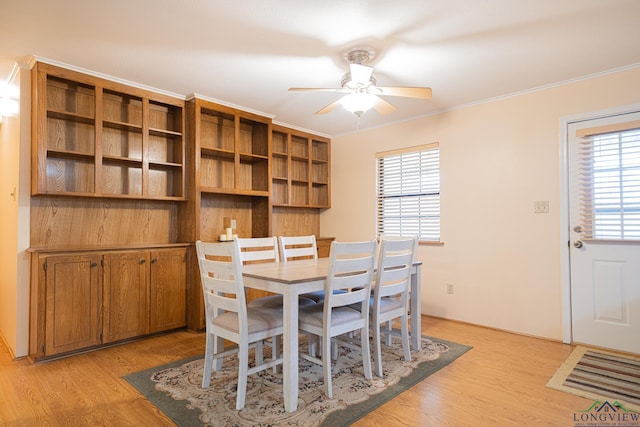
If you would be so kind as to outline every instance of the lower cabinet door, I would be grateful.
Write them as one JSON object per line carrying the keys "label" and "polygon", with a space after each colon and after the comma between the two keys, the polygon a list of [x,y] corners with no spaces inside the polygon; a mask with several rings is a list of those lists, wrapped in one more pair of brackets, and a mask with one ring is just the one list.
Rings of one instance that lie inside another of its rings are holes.
{"label": "lower cabinet door", "polygon": [[100,270],[98,266],[99,256],[95,255],[77,255],[73,256],[51,256],[46,258],[45,267],[45,334],[44,346],[42,353],[48,356],[97,345],[101,343],[102,324],[100,274]]}
{"label": "lower cabinet door", "polygon": [[150,333],[178,328],[186,325],[186,249],[162,249],[150,251]]}
{"label": "lower cabinet door", "polygon": [[104,333],[103,342],[106,343],[143,335],[149,333],[149,293],[147,271],[148,271],[149,251],[132,251],[130,252],[121,252],[107,253],[103,255],[104,266],[103,273],[103,313]]}

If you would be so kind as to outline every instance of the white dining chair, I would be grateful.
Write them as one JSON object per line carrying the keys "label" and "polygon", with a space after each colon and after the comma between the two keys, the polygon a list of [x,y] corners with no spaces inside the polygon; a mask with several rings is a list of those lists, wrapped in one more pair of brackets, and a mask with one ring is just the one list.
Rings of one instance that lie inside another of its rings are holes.
{"label": "white dining chair", "polygon": [[[238,377],[236,409],[241,410],[245,404],[247,376],[281,364],[283,359],[273,352],[270,361],[265,363],[263,359],[263,343],[270,338],[275,342],[283,332],[283,317],[281,311],[263,307],[247,307],[244,291],[240,253],[237,242],[227,243],[208,243],[197,240],[196,248],[205,305],[206,321],[206,339],[205,360],[202,384],[203,389],[209,387],[212,372],[222,369],[222,358],[237,353],[238,357]],[[255,366],[249,367],[249,350],[251,344],[255,349]],[[236,343],[237,347],[228,350],[224,349],[224,339]]]}
{"label": "white dining chair", "polygon": [[[304,235],[300,236],[279,236],[279,243],[280,251],[283,262],[287,262],[292,260],[311,259],[318,259],[318,253],[315,235]],[[318,291],[314,292],[306,293],[301,296],[311,299],[317,303],[322,303],[324,300],[324,291]]]}
{"label": "white dining chair", "polygon": [[[278,238],[274,237],[255,238],[236,238],[235,240],[238,244],[240,251],[240,256],[243,264],[251,263],[272,262],[279,263],[280,259],[279,252]],[[283,299],[282,295],[270,295],[254,299],[248,302],[248,306],[253,307],[258,306],[281,309],[283,305]],[[314,299],[301,296],[299,299],[299,305],[302,306],[315,303]]]}
{"label": "white dining chair", "polygon": [[306,235],[302,236],[279,236],[279,242],[280,252],[284,263],[293,259],[317,259],[318,257],[315,235]]}
{"label": "white dining chair", "polygon": [[[265,262],[273,262],[277,263],[280,261],[277,238],[275,237],[253,238],[236,238],[240,252],[240,257],[243,264]],[[262,306],[273,308],[282,308],[282,295],[270,295],[254,299],[248,302],[248,305],[253,307]]]}
{"label": "white dining chair", "polygon": [[393,333],[391,326],[392,320],[400,319],[400,333],[405,361],[411,361],[408,325],[409,321],[409,293],[412,267],[417,249],[417,238],[411,237],[399,237],[381,236],[379,247],[377,265],[372,291],[372,301],[370,305],[371,315],[371,327],[373,331],[373,357],[376,374],[382,378],[381,336],[385,335],[385,343],[390,346]]}
{"label": "white dining chair", "polygon": [[236,238],[240,251],[241,258],[244,264],[255,262],[280,262],[278,241],[276,237],[273,237],[251,238]]}
{"label": "white dining chair", "polygon": [[[369,304],[376,248],[376,241],[365,242],[332,242],[329,270],[325,286],[326,295],[323,306],[319,304],[300,308],[299,317],[299,328],[301,332],[314,334],[320,338],[322,359],[302,352],[301,357],[314,363],[322,365],[326,396],[332,398],[331,349],[332,343],[354,347],[354,343],[349,340],[339,340],[335,338],[356,331],[360,331],[360,345],[355,347],[362,356],[365,379],[372,379],[369,340]],[[359,309],[354,309],[352,305],[359,305]]]}

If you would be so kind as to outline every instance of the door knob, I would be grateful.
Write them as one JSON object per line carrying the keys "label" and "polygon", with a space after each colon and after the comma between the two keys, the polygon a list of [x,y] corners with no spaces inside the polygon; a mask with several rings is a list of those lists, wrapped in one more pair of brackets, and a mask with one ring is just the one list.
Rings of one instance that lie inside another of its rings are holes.
{"label": "door knob", "polygon": [[573,246],[576,248],[582,248],[583,246],[583,242],[579,240],[577,240],[573,242]]}

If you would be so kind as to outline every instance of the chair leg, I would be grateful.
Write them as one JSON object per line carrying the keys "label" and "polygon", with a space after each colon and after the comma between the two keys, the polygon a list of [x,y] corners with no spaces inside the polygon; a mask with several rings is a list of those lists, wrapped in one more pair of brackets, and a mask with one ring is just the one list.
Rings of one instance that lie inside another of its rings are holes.
{"label": "chair leg", "polygon": [[383,377],[381,354],[381,333],[380,331],[381,325],[374,319],[373,338],[374,351],[373,358],[375,366],[376,376]]}
{"label": "chair leg", "polygon": [[401,317],[401,327],[402,343],[405,361],[410,361],[411,359],[410,350],[410,346],[408,328],[408,324],[409,320],[407,315]]}
{"label": "chair leg", "polygon": [[331,359],[337,361],[339,352],[337,340],[332,340],[331,343]]}
{"label": "chair leg", "polygon": [[392,321],[390,320],[386,322],[385,345],[390,346],[392,345],[392,338],[391,334],[392,328]]}
{"label": "chair leg", "polygon": [[366,379],[372,379],[371,363],[371,359],[369,343],[369,329],[368,325],[364,325],[366,326],[361,329],[361,344],[363,361],[364,373]]}
{"label": "chair leg", "polygon": [[309,333],[308,335],[307,333],[308,341],[308,351],[309,355],[313,357],[317,357],[317,353],[321,350],[317,348],[318,338],[316,335]]}
{"label": "chair leg", "polygon": [[255,352],[255,356],[256,366],[261,366],[264,362],[264,358],[263,351],[264,341],[261,340],[256,342]]}
{"label": "chair leg", "polygon": [[[280,355],[282,350],[281,349],[281,336],[276,336],[272,337],[272,360],[276,360]],[[272,368],[274,374],[279,372],[279,369],[281,365],[276,365]]]}
{"label": "chair leg", "polygon": [[210,380],[214,362],[215,351],[214,340],[215,342],[215,337],[207,333],[206,336],[205,359],[202,383],[202,388],[208,388],[210,385]]}
{"label": "chair leg", "polygon": [[240,345],[238,353],[238,379],[237,394],[236,409],[239,410],[243,409],[245,403],[247,383],[248,369],[248,346],[246,343]]}
{"label": "chair leg", "polygon": [[[212,336],[213,344],[213,350],[214,354],[217,354],[224,351],[224,339],[220,337],[214,336]],[[214,362],[215,362],[215,364],[213,370],[218,371],[222,369],[222,365],[223,359],[221,358],[216,358]]]}
{"label": "chair leg", "polygon": [[323,371],[325,387],[325,392],[328,398],[332,398],[332,387],[331,364],[331,338],[328,336],[321,336],[322,344],[322,355]]}

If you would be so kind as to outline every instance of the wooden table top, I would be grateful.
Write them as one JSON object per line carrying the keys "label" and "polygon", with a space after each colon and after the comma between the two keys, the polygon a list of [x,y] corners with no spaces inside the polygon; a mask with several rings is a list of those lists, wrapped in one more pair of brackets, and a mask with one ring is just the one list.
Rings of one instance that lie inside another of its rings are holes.
{"label": "wooden table top", "polygon": [[286,262],[272,263],[265,263],[251,264],[243,266],[243,276],[291,284],[299,283],[318,280],[326,280],[328,274],[329,264],[329,258],[318,258],[320,259],[299,260]]}

